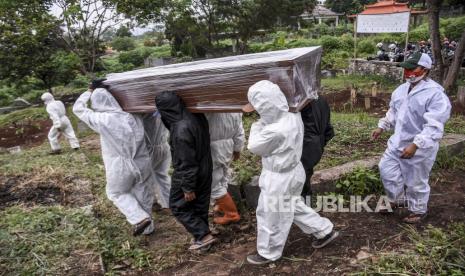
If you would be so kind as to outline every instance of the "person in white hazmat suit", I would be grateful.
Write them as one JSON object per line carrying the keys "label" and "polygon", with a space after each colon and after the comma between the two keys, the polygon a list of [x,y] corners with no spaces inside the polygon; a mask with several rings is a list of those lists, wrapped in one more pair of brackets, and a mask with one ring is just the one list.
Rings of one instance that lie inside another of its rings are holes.
{"label": "person in white hazmat suit", "polygon": [[[74,104],[73,111],[77,117],[88,125],[91,129],[100,134],[100,138],[103,160],[106,172],[106,195],[112,201],[133,227],[133,235],[151,234],[154,229],[151,213],[154,196],[151,182],[153,181],[150,160],[144,139],[144,132],[142,120],[122,110],[115,98],[110,94],[102,83],[103,80],[96,80],[89,86],[89,90],[81,95]],[[86,107],[90,98],[91,108]]]}
{"label": "person in white hazmat suit", "polygon": [[430,190],[428,182],[430,172],[434,163],[439,146],[439,141],[443,136],[444,126],[450,116],[451,108],[450,102],[442,87],[427,76],[432,64],[431,58],[426,54],[418,52],[412,55],[404,62],[399,65],[404,68],[404,76],[407,82],[401,85],[393,92],[386,116],[379,121],[378,128],[372,132],[373,139],[377,139],[382,132],[393,129],[394,133],[389,139],[387,148],[379,164],[380,173],[386,194],[391,204],[381,211],[387,212],[398,207],[404,207],[407,203],[410,214],[402,220],[407,223],[417,223],[426,217]]}
{"label": "person in white hazmat suit", "polygon": [[63,102],[54,99],[53,95],[47,92],[42,94],[41,98],[44,102],[46,106],[46,110],[52,120],[53,124],[49,131],[48,136],[49,142],[52,150],[51,154],[57,154],[61,153],[61,147],[58,139],[62,133],[69,141],[71,147],[75,150],[79,150],[79,142],[76,136],[71,123],[69,119],[66,115],[66,110]]}
{"label": "person in white hazmat suit", "polygon": [[304,128],[300,113],[290,113],[287,101],[283,93],[277,85],[269,81],[265,80],[258,82],[249,88],[248,95],[249,104],[243,107],[243,112],[249,112],[255,109],[260,114],[260,119],[252,125],[247,148],[253,153],[262,157],[262,170],[259,180],[260,194],[256,211],[257,223],[257,248],[258,254],[246,257],[250,264],[265,264],[276,260],[280,258],[293,222],[306,234],[311,234],[317,238],[311,245],[315,248],[321,248],[325,246],[337,237],[339,233],[333,230],[333,224],[326,218],[321,217],[311,208],[304,204],[301,194],[306,176],[301,161]]}
{"label": "person in white hazmat suit", "polygon": [[169,133],[161,120],[161,117],[156,113],[154,114],[145,114],[142,116],[143,120],[146,144],[151,160],[154,182],[154,190],[156,193],[158,201],[162,209],[169,209],[169,197],[171,186],[171,179],[168,173],[171,162],[171,156],[170,147],[168,143],[168,139]]}
{"label": "person in white hazmat suit", "polygon": [[232,222],[236,222],[240,220],[240,216],[233,200],[227,189],[231,179],[230,164],[233,160],[239,159],[244,144],[245,136],[242,121],[242,114],[238,113],[206,113],[205,115],[209,124],[211,151],[213,165],[211,198],[215,201],[215,211],[223,213],[225,216],[219,216],[214,218],[214,223],[224,225]]}

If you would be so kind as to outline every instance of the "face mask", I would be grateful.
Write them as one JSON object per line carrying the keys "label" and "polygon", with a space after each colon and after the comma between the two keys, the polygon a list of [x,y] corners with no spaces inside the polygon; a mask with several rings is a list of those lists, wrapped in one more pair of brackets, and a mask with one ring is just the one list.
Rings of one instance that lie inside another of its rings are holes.
{"label": "face mask", "polygon": [[415,71],[417,70],[404,70],[404,77],[408,83],[413,83],[413,84],[418,82],[424,78],[426,74],[427,73],[423,70]]}

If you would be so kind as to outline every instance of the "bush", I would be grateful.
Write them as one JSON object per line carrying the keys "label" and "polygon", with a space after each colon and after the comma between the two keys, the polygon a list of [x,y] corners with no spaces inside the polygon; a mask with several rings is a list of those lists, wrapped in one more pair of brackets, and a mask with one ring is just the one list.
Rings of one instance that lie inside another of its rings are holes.
{"label": "bush", "polygon": [[136,67],[140,66],[144,64],[144,58],[140,51],[134,50],[130,51],[129,51],[121,53],[118,58],[119,62],[123,64],[131,64]]}
{"label": "bush", "polygon": [[150,55],[149,56],[153,58],[164,58],[171,57],[171,49],[170,45],[162,45],[164,46],[157,47],[152,50]]}
{"label": "bush", "polygon": [[371,40],[365,39],[366,40],[361,40],[357,45],[357,50],[359,53],[372,54],[376,53],[376,47],[375,42]]}
{"label": "bush", "polygon": [[348,60],[350,56],[349,52],[341,50],[339,51],[334,51],[326,52],[323,54],[322,61],[322,68],[325,69],[344,69],[348,67]]}
{"label": "bush", "polygon": [[314,39],[296,39],[298,40],[293,40],[288,42],[286,45],[287,48],[293,48],[304,47],[317,46],[321,45],[320,40]]}
{"label": "bush", "polygon": [[462,33],[465,28],[465,17],[461,17],[457,18],[452,18],[450,19],[450,23],[445,26],[444,29],[444,34],[449,40],[453,40],[458,41],[460,38]]}
{"label": "bush", "polygon": [[322,46],[325,51],[329,51],[334,50],[341,49],[343,48],[343,44],[341,43],[340,39],[336,37],[330,36],[324,35],[326,36],[322,36],[320,40]]}
{"label": "bush", "polygon": [[111,44],[112,48],[118,51],[127,51],[135,49],[136,47],[134,40],[128,37],[118,37],[114,39]]}
{"label": "bush", "polygon": [[383,191],[383,187],[382,183],[380,179],[379,172],[363,168],[356,168],[354,171],[346,175],[336,182],[336,187],[339,191],[339,192],[347,196],[356,195],[365,196],[371,194],[381,194]]}

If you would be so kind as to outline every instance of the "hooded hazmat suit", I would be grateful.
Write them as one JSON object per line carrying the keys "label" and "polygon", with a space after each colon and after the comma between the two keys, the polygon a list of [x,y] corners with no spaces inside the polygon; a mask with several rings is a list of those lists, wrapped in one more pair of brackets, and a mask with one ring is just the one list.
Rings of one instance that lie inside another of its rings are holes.
{"label": "hooded hazmat suit", "polygon": [[302,191],[302,196],[311,195],[311,185],[310,181],[314,171],[313,172],[314,167],[318,164],[322,156],[325,147],[328,141],[334,137],[334,130],[330,122],[330,108],[327,102],[324,98],[320,97],[319,98],[310,102],[301,112],[302,119],[304,126],[303,145],[303,149],[301,161],[306,173],[306,178],[303,190]]}
{"label": "hooded hazmat suit", "polygon": [[[431,79],[421,80],[409,93],[410,83],[406,82],[398,87],[391,96],[390,107],[385,117],[379,121],[378,127],[387,130],[394,129],[394,134],[390,137],[387,148],[379,164],[381,178],[387,195],[391,202],[407,202],[409,211],[416,214],[426,214],[430,190],[428,182],[430,172],[434,163],[439,146],[439,142],[443,135],[445,122],[450,118],[451,104],[442,87]],[[412,143],[416,144],[418,148],[414,156],[410,159],[400,159],[403,149]]]}
{"label": "hooded hazmat suit", "polygon": [[[109,198],[125,216],[130,224],[135,225],[146,219],[151,218],[151,213],[154,196],[151,182],[153,181],[149,156],[147,150],[144,139],[144,132],[142,120],[122,110],[115,98],[105,88],[98,88],[92,92],[85,92],[75,102],[73,111],[79,119],[86,123],[89,127],[100,135],[103,160],[106,172],[106,193]],[[153,231],[153,224],[145,230],[144,235]],[[90,98],[92,110],[86,106]]]}
{"label": "hooded hazmat suit", "polygon": [[155,185],[154,190],[157,194],[159,203],[162,208],[169,208],[169,197],[171,185],[171,179],[168,172],[171,162],[171,157],[170,148],[168,142],[168,138],[169,134],[159,116],[155,116],[152,114],[145,114],[143,117],[146,144],[150,155]]}
{"label": "hooded hazmat suit", "polygon": [[244,144],[245,135],[242,123],[242,113],[207,113],[205,115],[208,121],[209,125],[213,166],[212,185],[212,190],[211,197],[215,200],[215,204],[220,212],[224,213],[224,217],[216,217],[213,222],[220,224],[226,224],[232,222],[238,221],[240,217],[237,211],[236,205],[227,191],[228,185],[231,179],[230,164],[233,161],[233,152],[241,152]]}
{"label": "hooded hazmat suit", "polygon": [[41,98],[44,102],[46,106],[46,110],[52,120],[53,124],[49,132],[48,137],[52,150],[53,151],[57,151],[61,149],[58,139],[61,133],[69,140],[70,146],[74,149],[79,149],[79,142],[76,136],[70,121],[66,115],[66,110],[64,104],[60,101],[55,100],[51,93],[47,93],[42,94]]}
{"label": "hooded hazmat suit", "polygon": [[333,225],[328,219],[320,217],[316,212],[305,204],[300,196],[305,179],[305,172],[301,160],[304,129],[300,113],[288,113],[289,106],[284,95],[278,86],[268,81],[260,81],[249,88],[248,99],[260,116],[260,120],[252,124],[248,145],[248,149],[253,153],[262,156],[262,171],[259,179],[260,195],[256,212],[257,220],[257,252],[263,257],[273,261],[280,258],[293,221],[304,233],[311,234],[320,239],[332,232]]}
{"label": "hooded hazmat suit", "polygon": [[[173,214],[194,237],[196,241],[199,241],[210,233],[208,222],[208,213],[211,193],[212,173],[212,163],[210,147],[210,140],[208,122],[203,114],[192,114],[186,108],[180,97],[173,92],[163,92],[156,97],[155,102],[164,124],[170,133],[169,143],[170,143],[173,165],[172,183],[171,188],[169,205]],[[189,193],[193,191],[197,197],[191,201],[185,201],[184,193]]]}

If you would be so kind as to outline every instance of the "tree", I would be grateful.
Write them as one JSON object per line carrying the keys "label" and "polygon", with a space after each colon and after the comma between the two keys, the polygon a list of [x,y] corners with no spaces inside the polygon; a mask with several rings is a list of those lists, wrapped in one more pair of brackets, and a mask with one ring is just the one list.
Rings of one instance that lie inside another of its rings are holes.
{"label": "tree", "polygon": [[65,31],[62,37],[68,50],[76,54],[82,60],[82,65],[80,69],[83,74],[93,73],[96,69],[96,65],[100,58],[104,53],[105,47],[102,38],[104,33],[113,25],[117,25],[123,20],[116,11],[116,5],[110,1],[100,0],[55,0],[56,5],[62,10],[60,17],[64,24]]}
{"label": "tree", "polygon": [[448,69],[446,74],[446,67],[443,61],[443,58],[441,50],[441,40],[439,16],[439,12],[443,3],[443,0],[427,0],[427,4],[429,12],[429,28],[431,36],[433,56],[435,64],[431,74],[431,77],[440,83],[444,85],[445,90],[449,93],[454,89],[458,76],[459,71],[465,54],[465,31],[462,27],[462,32],[460,40],[458,44],[459,45],[455,51],[454,57],[451,64]]}
{"label": "tree", "polygon": [[362,11],[364,7],[364,5],[371,4],[377,2],[377,0],[326,0],[325,5],[328,8],[335,12],[340,13],[344,13],[347,15],[356,14]]}
{"label": "tree", "polygon": [[116,36],[119,37],[131,37],[132,35],[132,34],[130,30],[127,26],[123,25],[121,25],[119,29],[116,32]]}
{"label": "tree", "polygon": [[131,38],[127,37],[118,37],[114,39],[111,44],[112,48],[118,51],[127,51],[132,50],[136,48],[135,42]]}
{"label": "tree", "polygon": [[[58,53],[63,49],[63,45],[60,39],[62,33],[59,20],[48,13],[51,6],[51,1],[0,1],[0,50],[0,78],[6,80],[11,84],[18,84],[24,81],[28,77],[33,76],[41,80],[46,88],[50,89],[60,81],[59,72],[63,71],[63,64],[54,61],[58,57]],[[75,62],[72,67],[76,65]]]}
{"label": "tree", "polygon": [[439,14],[440,8],[442,4],[442,0],[427,0],[428,10],[430,37],[431,35],[432,48],[433,56],[435,63],[435,67],[432,72],[431,77],[437,81],[442,84],[442,82],[444,75],[444,65],[441,50],[440,29],[439,31],[440,26],[439,21]]}

